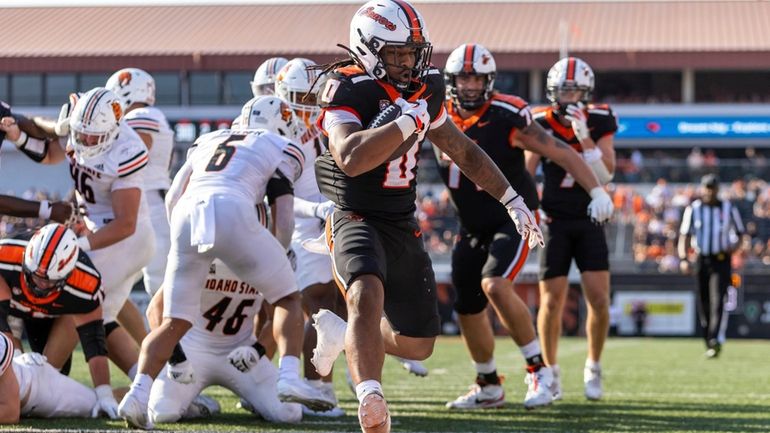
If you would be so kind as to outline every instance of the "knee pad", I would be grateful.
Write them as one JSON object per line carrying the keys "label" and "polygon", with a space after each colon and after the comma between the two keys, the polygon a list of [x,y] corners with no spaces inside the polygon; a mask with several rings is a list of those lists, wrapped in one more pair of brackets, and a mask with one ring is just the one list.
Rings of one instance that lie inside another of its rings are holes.
{"label": "knee pad", "polygon": [[109,337],[110,334],[115,330],[120,327],[120,326],[117,321],[112,321],[104,324],[105,333],[105,337]]}

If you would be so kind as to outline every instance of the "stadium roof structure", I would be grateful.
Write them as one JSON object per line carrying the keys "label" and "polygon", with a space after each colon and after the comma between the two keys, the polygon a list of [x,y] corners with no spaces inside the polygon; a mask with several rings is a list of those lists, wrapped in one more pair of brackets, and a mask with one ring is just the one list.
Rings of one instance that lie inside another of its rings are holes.
{"label": "stadium roof structure", "polygon": [[[526,1],[495,1],[414,1],[425,18],[434,47],[434,63],[442,64],[451,50],[465,42],[481,43],[493,52],[501,70],[547,69],[558,56],[561,48],[568,47],[570,53],[584,57],[596,68],[605,70],[756,69],[770,68],[770,33],[766,30],[770,17],[770,2],[766,1]],[[252,69],[269,56],[306,56],[321,62],[345,56],[336,43],[347,44],[349,20],[362,2],[301,2],[294,0],[282,4],[259,1],[252,4],[183,5],[177,4],[155,6],[1,7],[4,39],[0,49],[0,71],[7,72],[110,70],[125,66],[128,56],[135,66],[155,70],[221,70]]]}

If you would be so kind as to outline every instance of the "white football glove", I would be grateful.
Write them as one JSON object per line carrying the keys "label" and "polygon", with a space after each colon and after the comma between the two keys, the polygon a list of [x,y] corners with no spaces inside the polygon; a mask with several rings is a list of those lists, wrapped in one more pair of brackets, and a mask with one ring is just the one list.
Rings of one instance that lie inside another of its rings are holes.
{"label": "white football glove", "polygon": [[109,384],[98,385],[94,390],[98,400],[92,409],[91,416],[93,418],[98,418],[100,413],[104,413],[111,419],[118,419],[118,404],[115,399],[111,388]]}
{"label": "white football glove", "polygon": [[333,212],[334,208],[334,203],[328,199],[327,201],[319,203],[314,207],[314,215],[323,222],[325,223],[327,217]]}
{"label": "white football glove", "polygon": [[54,128],[54,132],[60,137],[66,137],[69,133],[69,122],[72,111],[77,102],[79,98],[79,94],[73,93],[69,95],[69,102],[62,105],[57,121]]}
{"label": "white football glove", "polygon": [[189,384],[195,382],[194,375],[194,370],[189,360],[184,361],[174,365],[168,364],[166,372],[167,377],[179,383],[185,384]]}
{"label": "white football glove", "polygon": [[415,102],[409,102],[401,98],[399,98],[394,102],[401,107],[402,114],[411,117],[414,121],[416,126],[417,142],[421,142],[424,138],[430,126],[430,116],[427,110],[427,102],[423,99],[419,99]]}
{"label": "white football glove", "polygon": [[21,353],[15,356],[18,361],[25,365],[32,366],[44,366],[47,361],[47,357],[39,353],[35,352],[28,352],[26,353]]}
{"label": "white football glove", "polygon": [[258,363],[260,356],[256,349],[251,346],[239,346],[231,351],[227,356],[230,363],[238,370],[245,373]]}
{"label": "white football glove", "polygon": [[588,118],[587,114],[585,110],[585,106],[581,101],[576,104],[569,104],[566,109],[567,113],[565,116],[571,123],[572,128],[578,140],[582,142],[590,137],[590,131],[587,124]]}
{"label": "white football glove", "polygon": [[534,216],[525,203],[521,195],[517,195],[511,200],[505,204],[505,206],[516,227],[517,232],[521,235],[522,239],[527,242],[530,249],[532,249],[536,246],[545,247],[543,235],[538,225]]}
{"label": "white football glove", "polygon": [[587,208],[588,215],[594,223],[601,224],[610,219],[614,210],[614,205],[612,200],[610,197],[602,187],[595,187],[589,192],[592,199]]}

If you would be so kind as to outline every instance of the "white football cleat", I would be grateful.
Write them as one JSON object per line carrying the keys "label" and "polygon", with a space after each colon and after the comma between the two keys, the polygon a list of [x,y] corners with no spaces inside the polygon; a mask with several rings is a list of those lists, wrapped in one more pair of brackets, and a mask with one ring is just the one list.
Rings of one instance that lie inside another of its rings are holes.
{"label": "white football cleat", "polygon": [[221,407],[217,400],[211,397],[201,394],[195,397],[182,416],[183,419],[192,419],[209,417],[215,414],[221,413]]}
{"label": "white football cleat", "polygon": [[142,404],[136,396],[129,391],[122,400],[118,408],[118,415],[125,420],[128,427],[133,427],[146,430],[150,430],[154,428],[154,424],[149,420],[148,411],[148,403]]}
{"label": "white football cleat", "polygon": [[586,366],[584,369],[584,390],[585,396],[588,400],[595,401],[600,400],[603,395],[601,373],[601,367],[597,365],[593,367]]}
{"label": "white football cleat", "polygon": [[327,411],[333,409],[336,404],[336,399],[331,399],[319,390],[310,385],[302,379],[298,377],[288,378],[280,376],[277,383],[278,399],[284,402],[288,402],[299,403],[313,410],[320,411]]}
{"label": "white football cleat", "polygon": [[536,371],[531,367],[527,368],[528,372],[525,378],[525,382],[528,386],[523,405],[527,409],[533,409],[539,407],[550,405],[553,401],[553,395],[551,390],[551,386],[553,381],[553,373],[551,367],[543,366]]}
{"label": "white football cleat", "polygon": [[471,386],[469,392],[460,396],[453,401],[445,403],[448,409],[461,410],[472,410],[503,407],[505,404],[505,394],[501,384],[483,384],[478,382]]}
{"label": "white football cleat", "polygon": [[410,373],[415,375],[419,377],[426,377],[428,374],[428,370],[425,366],[421,361],[414,360],[397,357],[393,356],[401,363],[402,367]]}
{"label": "white football cleat", "polygon": [[561,383],[561,375],[560,366],[556,365],[551,366],[553,376],[553,380],[550,389],[553,397],[553,401],[563,400],[563,393]]}
{"label": "white football cleat", "polygon": [[311,386],[319,390],[323,394],[335,403],[335,405],[331,410],[325,411],[315,411],[303,405],[302,408],[303,415],[307,415],[333,418],[345,416],[345,412],[339,405],[334,389],[333,384],[331,383],[319,381],[305,381]]}
{"label": "white football cleat", "polygon": [[312,315],[313,325],[317,332],[317,344],[313,351],[311,362],[316,368],[317,372],[322,376],[326,376],[330,374],[334,363],[344,348],[347,323],[331,311],[324,309],[320,309],[319,312]]}

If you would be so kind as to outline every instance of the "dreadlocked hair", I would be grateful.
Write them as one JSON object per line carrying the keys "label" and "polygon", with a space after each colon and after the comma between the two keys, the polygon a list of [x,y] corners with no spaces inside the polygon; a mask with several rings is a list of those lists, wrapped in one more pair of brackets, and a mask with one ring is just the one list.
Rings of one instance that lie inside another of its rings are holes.
{"label": "dreadlocked hair", "polygon": [[[342,44],[337,44],[337,46],[347,51],[351,58],[343,59],[338,59],[326,64],[319,64],[308,66],[306,70],[319,70],[320,72],[316,77],[310,87],[312,90],[321,77],[338,68],[356,65],[364,69],[363,64],[355,53],[348,47]],[[308,95],[306,93],[302,100],[304,102]]]}

